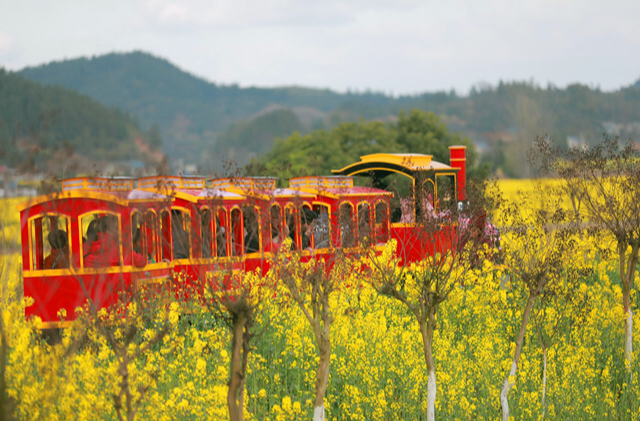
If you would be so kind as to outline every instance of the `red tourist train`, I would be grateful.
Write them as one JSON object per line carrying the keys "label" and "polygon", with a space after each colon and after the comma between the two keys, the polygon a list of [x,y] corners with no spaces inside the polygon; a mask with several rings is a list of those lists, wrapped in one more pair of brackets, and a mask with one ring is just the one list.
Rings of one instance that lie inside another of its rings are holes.
{"label": "red tourist train", "polygon": [[[112,306],[120,295],[147,286],[170,287],[179,276],[194,279],[222,267],[245,271],[268,270],[270,259],[287,237],[291,238],[293,250],[307,259],[330,257],[338,247],[354,253],[366,246],[381,251],[390,239],[396,239],[402,262],[417,260],[433,244],[416,227],[415,218],[424,206],[437,209],[439,200],[465,200],[465,146],[450,147],[450,165],[434,161],[431,155],[411,154],[374,154],[361,157],[360,161],[334,172],[334,176],[311,176],[291,178],[287,188],[276,188],[276,179],[261,177],[211,179],[191,176],[157,176],[134,179],[83,177],[62,180],[60,192],[37,197],[20,205],[24,296],[33,298],[33,303],[25,308],[26,317],[39,316],[41,329],[66,327],[74,318],[75,310],[89,299],[99,308]],[[382,186],[389,176],[407,179],[405,190],[409,197],[402,199],[401,189],[354,186],[353,178],[357,174],[372,177],[374,186]],[[107,231],[116,237],[109,247],[105,242]]]}

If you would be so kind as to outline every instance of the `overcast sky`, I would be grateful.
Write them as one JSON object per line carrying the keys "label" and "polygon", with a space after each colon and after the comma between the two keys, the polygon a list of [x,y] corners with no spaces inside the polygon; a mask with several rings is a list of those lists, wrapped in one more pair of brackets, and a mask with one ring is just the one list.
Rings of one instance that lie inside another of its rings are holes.
{"label": "overcast sky", "polygon": [[329,88],[339,91],[368,89],[389,94],[403,94],[455,89],[465,95],[471,86],[483,83],[494,85],[499,81],[532,80],[543,86],[552,83],[559,87],[578,82],[609,91],[633,84],[640,76],[640,0],[340,0],[184,0],[0,0],[0,66],[12,70],[69,58],[142,50],[167,59],[181,68],[215,83],[265,87],[289,85]]}

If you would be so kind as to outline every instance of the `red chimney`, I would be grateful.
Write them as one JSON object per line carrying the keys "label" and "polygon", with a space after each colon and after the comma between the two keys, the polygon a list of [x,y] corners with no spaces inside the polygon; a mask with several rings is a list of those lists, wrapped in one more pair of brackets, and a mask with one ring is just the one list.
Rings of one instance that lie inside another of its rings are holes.
{"label": "red chimney", "polygon": [[459,169],[457,177],[458,197],[458,201],[465,201],[466,197],[465,191],[466,185],[466,146],[449,146],[450,154],[450,166]]}

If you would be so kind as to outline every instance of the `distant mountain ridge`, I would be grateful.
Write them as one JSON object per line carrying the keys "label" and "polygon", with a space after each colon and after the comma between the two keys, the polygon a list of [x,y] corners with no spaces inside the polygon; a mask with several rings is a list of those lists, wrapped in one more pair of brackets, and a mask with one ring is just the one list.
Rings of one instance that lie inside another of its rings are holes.
{"label": "distant mountain ridge", "polygon": [[[562,143],[575,138],[578,142],[593,143],[609,128],[635,128],[640,120],[640,87],[637,83],[615,92],[606,93],[577,83],[562,90],[553,86],[541,87],[529,82],[512,82],[474,88],[468,96],[460,96],[453,92],[439,92],[393,97],[378,93],[339,93],[327,90],[298,87],[266,88],[241,88],[208,82],[178,68],[166,60],[138,51],[130,53],[114,53],[96,57],[67,60],[24,69],[20,73],[27,78],[43,83],[63,86],[87,95],[105,104],[120,108],[136,118],[144,128],[158,127],[162,134],[164,151],[172,162],[198,163],[203,169],[219,169],[223,158],[233,158],[242,165],[251,157],[264,154],[271,149],[275,139],[287,137],[295,131],[305,134],[317,129],[328,130],[343,122],[370,120],[390,121],[398,116],[401,110],[416,109],[433,112],[440,116],[451,130],[471,139],[483,151],[485,159],[494,163],[494,169],[510,176],[525,176],[527,169],[525,152],[532,139],[538,135],[549,135]],[[635,136],[640,134],[623,130],[613,134]]]}
{"label": "distant mountain ridge", "polygon": [[248,118],[273,104],[286,107],[307,106],[326,111],[335,108],[341,101],[341,95],[328,91],[293,87],[267,89],[217,85],[203,80],[179,69],[167,61],[142,52],[123,54],[116,53],[90,58],[83,58],[54,62],[41,66],[22,69],[20,73],[27,78],[42,83],[67,87],[87,95],[107,105],[117,107],[135,116],[146,129],[156,124],[161,128],[165,139],[165,150],[170,157],[195,160],[214,145],[217,136],[236,121]]}
{"label": "distant mountain ridge", "polygon": [[141,130],[134,120],[118,109],[106,106],[86,96],[59,86],[43,86],[19,75],[0,70],[0,162],[19,170],[44,172],[59,176],[73,175],[78,172],[96,171],[115,161],[145,160],[150,165],[159,163],[163,159],[159,149],[161,141],[158,133]]}

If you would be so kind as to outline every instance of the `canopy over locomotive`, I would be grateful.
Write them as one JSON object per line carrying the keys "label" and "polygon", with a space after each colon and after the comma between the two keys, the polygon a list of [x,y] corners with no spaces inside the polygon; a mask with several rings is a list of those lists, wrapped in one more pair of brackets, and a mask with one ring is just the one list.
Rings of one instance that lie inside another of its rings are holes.
{"label": "canopy over locomotive", "polygon": [[[24,309],[27,317],[39,316],[41,328],[63,327],[76,317],[74,311],[89,299],[98,308],[111,306],[123,295],[144,287],[173,289],[179,273],[183,278],[195,280],[222,266],[244,271],[267,270],[272,256],[279,251],[287,238],[291,239],[291,251],[303,254],[304,259],[330,257],[338,247],[350,253],[357,253],[364,247],[381,250],[390,239],[396,238],[403,262],[415,260],[429,248],[431,242],[415,229],[418,213],[437,208],[440,200],[465,200],[465,147],[450,147],[451,166],[434,161],[430,155],[408,154],[378,154],[363,156],[360,161],[335,172],[334,176],[311,176],[292,178],[285,188],[278,188],[276,178],[256,177],[214,179],[200,176],[155,176],[136,179],[126,178],[78,177],[61,181],[61,191],[32,199],[20,205],[24,295],[33,298],[33,304]],[[381,188],[384,178],[391,174],[400,174],[411,179],[413,197],[399,198],[398,194]],[[372,188],[354,185],[354,175],[371,176]]]}

